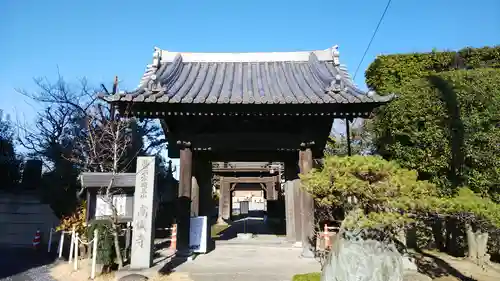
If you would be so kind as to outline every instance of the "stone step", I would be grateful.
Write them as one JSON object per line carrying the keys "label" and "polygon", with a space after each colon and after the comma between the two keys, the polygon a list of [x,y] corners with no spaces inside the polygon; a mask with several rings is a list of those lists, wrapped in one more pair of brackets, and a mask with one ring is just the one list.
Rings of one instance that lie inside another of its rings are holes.
{"label": "stone step", "polygon": [[39,213],[35,214],[15,213],[0,213],[0,225],[5,224],[13,223],[20,224],[57,224],[58,222],[57,218],[53,214]]}
{"label": "stone step", "polygon": [[45,204],[35,203],[15,203],[12,202],[8,203],[0,203],[0,215],[6,213],[20,213],[31,214],[48,213],[52,213],[53,215],[53,212],[49,205]]}

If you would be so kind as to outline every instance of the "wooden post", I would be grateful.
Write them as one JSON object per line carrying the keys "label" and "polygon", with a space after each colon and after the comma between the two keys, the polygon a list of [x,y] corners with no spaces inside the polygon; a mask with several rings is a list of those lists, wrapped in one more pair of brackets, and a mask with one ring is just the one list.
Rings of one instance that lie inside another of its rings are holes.
{"label": "wooden post", "polygon": [[91,279],[93,279],[95,278],[96,268],[97,250],[98,240],[98,229],[95,229],[94,232],[94,238],[92,252],[92,256],[91,275]]}
{"label": "wooden post", "polygon": [[213,213],[213,209],[212,184],[212,166],[211,162],[204,159],[199,159],[201,160],[196,163],[197,167],[195,169],[196,174],[197,182],[199,186],[199,216],[206,216],[210,219]]}
{"label": "wooden post", "polygon": [[265,183],[267,194],[267,200],[277,200],[277,196],[275,188],[275,183],[274,181],[270,181]]}
{"label": "wooden post", "polygon": [[179,141],[178,144],[180,147],[180,165],[179,186],[179,190],[177,206],[177,254],[180,256],[190,256],[191,252],[189,248],[189,244],[191,205],[192,177],[192,157],[191,142]]}
{"label": "wooden post", "polygon": [[296,242],[301,243],[301,219],[300,186],[300,181],[298,178],[298,169],[297,163],[290,161],[285,164],[285,180],[286,178],[285,190],[287,217],[286,226],[287,224],[287,240],[291,242]]}
{"label": "wooden post", "polygon": [[[301,200],[302,222],[302,257],[313,258],[314,256],[314,247],[313,243],[314,235],[314,200],[312,196],[308,193],[303,190],[301,192]],[[302,147],[301,153],[299,156],[300,166],[299,164],[301,174],[305,174],[309,172],[312,168],[313,163],[313,159],[311,147],[314,143],[310,143],[301,145]]]}
{"label": "wooden post", "polygon": [[223,224],[230,219],[231,198],[230,183],[222,178],[221,179],[220,189],[219,204],[219,216],[218,223]]}

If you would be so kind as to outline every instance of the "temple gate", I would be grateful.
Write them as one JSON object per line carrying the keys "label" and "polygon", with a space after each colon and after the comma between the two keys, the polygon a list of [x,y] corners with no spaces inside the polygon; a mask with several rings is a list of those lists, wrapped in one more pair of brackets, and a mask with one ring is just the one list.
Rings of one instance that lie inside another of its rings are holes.
{"label": "temple gate", "polygon": [[[148,65],[138,88],[132,91],[102,97],[124,115],[160,119],[168,142],[168,155],[172,158],[180,158],[179,190],[177,206],[178,240],[177,244],[178,254],[189,254],[189,221],[191,215],[210,215],[213,207],[211,197],[212,162],[245,161],[264,161],[284,163],[285,187],[287,230],[287,236],[290,240],[302,243],[304,257],[313,257],[313,239],[314,203],[312,197],[300,189],[299,173],[308,173],[312,168],[314,159],[321,157],[335,117],[350,120],[357,117],[369,117],[374,108],[391,100],[391,96],[380,96],[372,92],[364,92],[355,86],[345,67],[339,64],[339,49],[335,46],[325,50],[297,52],[265,53],[186,53],[172,52],[155,48],[152,64]],[[221,194],[223,220],[228,218],[226,205],[229,185],[224,183]]]}

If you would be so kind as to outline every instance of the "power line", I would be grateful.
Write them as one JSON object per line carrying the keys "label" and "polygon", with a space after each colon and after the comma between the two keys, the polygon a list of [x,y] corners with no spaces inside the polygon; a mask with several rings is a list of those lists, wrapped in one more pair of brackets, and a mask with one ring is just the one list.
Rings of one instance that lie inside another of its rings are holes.
{"label": "power line", "polygon": [[388,0],[388,1],[384,10],[377,25],[371,38],[368,44],[360,61],[357,67],[353,77],[353,80],[355,80],[357,74],[366,55],[376,35],[381,24],[392,1],[393,0]]}

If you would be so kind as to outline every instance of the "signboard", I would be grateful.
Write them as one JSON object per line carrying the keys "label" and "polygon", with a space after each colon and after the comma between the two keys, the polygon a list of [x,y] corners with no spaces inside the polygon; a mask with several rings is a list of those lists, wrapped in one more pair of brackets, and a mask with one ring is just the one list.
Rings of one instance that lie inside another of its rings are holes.
{"label": "signboard", "polygon": [[248,215],[249,211],[249,201],[240,201],[240,214],[247,215]]}
{"label": "signboard", "polygon": [[143,269],[151,267],[153,260],[153,251],[154,219],[154,207],[155,185],[155,157],[143,156],[137,158],[136,182],[135,186],[134,199],[133,222],[131,261],[130,269]]}
{"label": "signboard", "polygon": [[[95,217],[98,218],[103,217],[110,216],[112,215],[112,211],[111,204],[105,200],[105,196],[103,195],[97,195],[96,200],[96,208]],[[126,208],[127,198],[126,194],[118,194],[112,196],[112,204],[116,207],[118,216],[122,217],[126,216]]]}
{"label": "signboard", "polygon": [[207,234],[207,216],[199,216],[197,217],[191,217],[190,222],[190,230],[189,245],[191,250],[195,253],[207,253],[207,243],[208,239]]}

